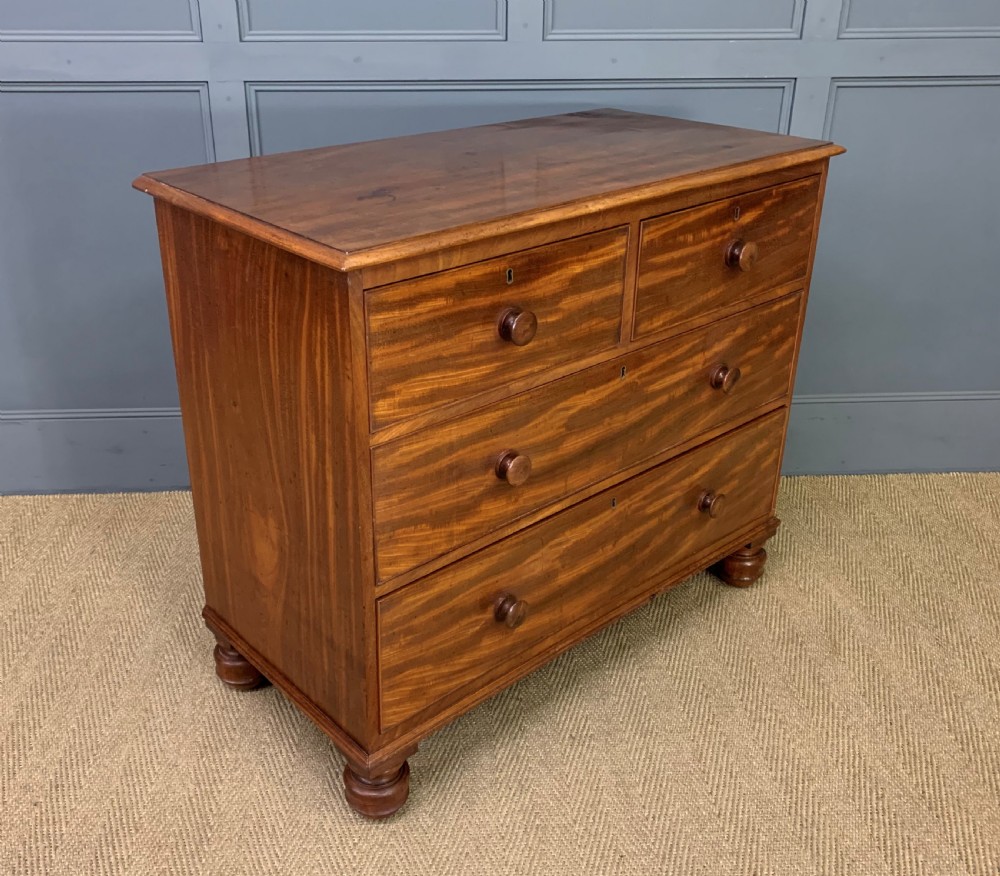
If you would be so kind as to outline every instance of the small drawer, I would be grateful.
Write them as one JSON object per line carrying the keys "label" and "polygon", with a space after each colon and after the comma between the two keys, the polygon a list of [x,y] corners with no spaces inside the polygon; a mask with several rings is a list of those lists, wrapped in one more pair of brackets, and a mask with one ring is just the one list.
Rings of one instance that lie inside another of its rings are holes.
{"label": "small drawer", "polygon": [[807,272],[820,179],[816,176],[772,188],[761,190],[642,222],[634,336],[645,336],[805,277]]}
{"label": "small drawer", "polygon": [[413,415],[443,405],[617,345],[620,335],[627,228],[616,228],[374,290],[366,300],[372,428],[376,429]]}
{"label": "small drawer", "polygon": [[787,411],[781,409],[545,520],[378,601],[378,619],[381,727],[390,728],[466,685],[509,670],[525,660],[527,650],[550,646],[571,637],[576,629],[599,621],[670,573],[671,569],[770,513]]}
{"label": "small drawer", "polygon": [[751,414],[757,407],[788,394],[801,298],[796,294],[595,366],[491,406],[374,448],[372,459],[377,573],[380,581],[388,579],[485,534],[509,522],[717,426]]}

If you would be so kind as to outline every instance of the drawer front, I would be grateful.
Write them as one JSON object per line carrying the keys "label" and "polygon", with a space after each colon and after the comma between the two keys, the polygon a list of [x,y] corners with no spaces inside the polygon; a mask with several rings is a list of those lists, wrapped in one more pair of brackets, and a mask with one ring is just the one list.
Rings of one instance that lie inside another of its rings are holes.
{"label": "drawer front", "polygon": [[812,177],[642,222],[634,337],[645,336],[763,292],[773,287],[803,279],[807,272],[820,177]]}
{"label": "drawer front", "polygon": [[[640,594],[679,563],[770,513],[787,412],[784,408],[598,495],[378,601],[381,724],[384,729],[399,723],[462,686],[515,667],[526,650],[567,640],[579,628],[614,613],[615,607]],[[514,629],[497,620],[497,605],[508,596],[516,611],[525,608],[522,622]],[[723,496],[716,518],[698,509],[707,490]]]}
{"label": "drawer front", "polygon": [[[373,480],[377,570],[379,579],[386,580],[530,512],[754,409],[788,393],[801,298],[799,293],[587,369],[484,409],[373,449]],[[497,462],[506,453],[515,453],[514,485],[498,476]],[[737,368],[741,374],[734,384],[718,385],[721,373],[733,377]],[[530,461],[530,472],[522,484],[519,477],[524,460]]]}
{"label": "drawer front", "polygon": [[493,388],[546,369],[617,345],[620,333],[627,229],[620,228],[588,235],[379,289],[368,295],[367,310],[372,425],[375,429],[415,414]]}

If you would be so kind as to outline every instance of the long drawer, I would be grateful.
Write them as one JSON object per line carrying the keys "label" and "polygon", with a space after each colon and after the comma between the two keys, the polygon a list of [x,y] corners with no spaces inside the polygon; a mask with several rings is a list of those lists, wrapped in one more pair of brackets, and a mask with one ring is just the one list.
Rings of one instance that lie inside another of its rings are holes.
{"label": "long drawer", "polygon": [[[778,301],[601,364],[471,414],[373,449],[374,509],[378,578],[388,579],[558,499],[787,394],[802,295],[796,293]],[[512,466],[504,473],[502,459]]]}
{"label": "long drawer", "polygon": [[804,278],[808,267],[814,217],[818,206],[819,178],[815,176],[643,221],[642,226],[634,334],[637,338],[673,326],[730,304]]}
{"label": "long drawer", "polygon": [[618,227],[378,289],[367,295],[367,320],[372,427],[376,428],[512,381],[617,345],[620,335],[627,229]]}
{"label": "long drawer", "polygon": [[770,513],[787,409],[781,409],[545,520],[466,559],[387,596],[378,602],[381,726],[392,727],[471,681],[512,668],[525,650],[541,643],[556,643],[571,635],[574,629],[613,613],[615,607],[646,590],[650,581],[667,575],[672,567]]}

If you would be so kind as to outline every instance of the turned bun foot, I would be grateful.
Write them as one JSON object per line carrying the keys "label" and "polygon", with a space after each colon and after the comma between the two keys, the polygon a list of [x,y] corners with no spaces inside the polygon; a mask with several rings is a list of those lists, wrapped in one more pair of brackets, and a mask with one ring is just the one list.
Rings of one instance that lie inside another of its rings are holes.
{"label": "turned bun foot", "polygon": [[781,520],[771,518],[763,529],[750,541],[711,567],[709,571],[726,584],[736,587],[749,587],[761,577],[768,555],[763,546],[776,532]]}
{"label": "turned bun foot", "polygon": [[264,676],[237,651],[229,641],[217,635],[218,643],[214,650],[214,656],[217,675],[221,681],[231,688],[241,690],[248,690],[256,688],[266,683]]}
{"label": "turned bun foot", "polygon": [[350,765],[345,766],[344,774],[345,796],[348,803],[355,811],[369,818],[376,819],[386,818],[396,812],[406,801],[409,791],[409,765],[404,761],[399,768],[387,774],[367,779],[354,772]]}
{"label": "turned bun foot", "polygon": [[712,570],[715,575],[726,584],[736,587],[749,587],[761,577],[767,558],[767,551],[762,547],[757,548],[744,548],[728,556],[718,563]]}

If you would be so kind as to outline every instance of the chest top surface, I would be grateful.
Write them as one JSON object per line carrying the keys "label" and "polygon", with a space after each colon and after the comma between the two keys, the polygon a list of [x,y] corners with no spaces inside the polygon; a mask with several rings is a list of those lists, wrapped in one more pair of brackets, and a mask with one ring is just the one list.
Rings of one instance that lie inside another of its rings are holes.
{"label": "chest top surface", "polygon": [[145,174],[133,183],[137,189],[312,256],[323,249],[323,261],[337,268],[350,269],[428,251],[430,245],[443,246],[591,213],[642,197],[658,197],[700,185],[804,163],[843,151],[829,142],[610,109],[604,109],[273,155]]}

